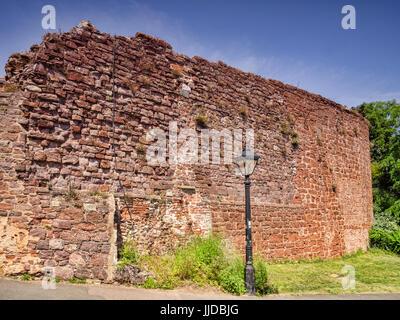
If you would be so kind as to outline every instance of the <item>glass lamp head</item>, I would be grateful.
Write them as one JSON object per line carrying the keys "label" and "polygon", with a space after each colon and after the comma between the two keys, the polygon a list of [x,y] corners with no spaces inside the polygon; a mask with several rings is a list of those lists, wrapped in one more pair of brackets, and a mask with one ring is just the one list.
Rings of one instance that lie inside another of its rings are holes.
{"label": "glass lamp head", "polygon": [[255,154],[253,151],[246,147],[245,147],[241,155],[237,157],[235,157],[234,161],[237,166],[238,166],[240,173],[244,176],[248,176],[252,175],[257,164],[258,158],[259,160],[259,155]]}

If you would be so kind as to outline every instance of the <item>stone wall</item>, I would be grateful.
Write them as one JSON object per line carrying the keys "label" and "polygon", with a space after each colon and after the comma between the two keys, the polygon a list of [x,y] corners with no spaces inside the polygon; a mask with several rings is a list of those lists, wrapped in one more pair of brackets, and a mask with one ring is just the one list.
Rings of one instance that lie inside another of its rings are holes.
{"label": "stone wall", "polygon": [[0,92],[0,129],[0,274],[41,274],[45,267],[53,267],[56,277],[66,279],[70,278],[111,280],[113,276],[113,270],[111,266],[115,264],[117,257],[117,227],[114,222],[115,202],[112,194],[101,193],[83,194],[71,189],[61,192],[52,190],[52,186],[50,182],[44,187],[39,187],[35,181],[25,181],[20,178],[25,169],[27,146],[27,133],[24,127],[26,123],[20,108],[21,96],[19,92],[12,93]]}
{"label": "stone wall", "polygon": [[139,197],[134,197],[126,203],[122,200],[120,201],[121,213],[121,223],[120,221],[121,234],[124,239],[133,239],[138,245],[142,251],[157,254],[162,254],[172,249],[180,242],[186,239],[192,235],[207,235],[212,229],[212,217],[210,204],[202,200],[200,195],[196,193],[185,194],[180,197],[165,197],[161,196]]}
{"label": "stone wall", "polygon": [[[198,57],[191,58],[174,52],[170,45],[161,40],[139,33],[134,37],[111,36],[100,32],[86,21],[66,33],[46,35],[41,45],[33,45],[29,52],[12,55],[6,66],[6,93],[1,93],[1,111],[8,116],[3,117],[0,130],[1,168],[0,208],[2,217],[10,219],[15,212],[22,212],[20,220],[43,208],[41,191],[50,188],[55,192],[66,194],[71,189],[86,193],[105,192],[116,198],[119,235],[134,239],[144,251],[163,252],[190,234],[206,234],[212,230],[222,232],[241,249],[244,241],[244,192],[243,179],[237,175],[232,163],[182,164],[149,164],[145,156],[152,143],[145,138],[150,129],[163,129],[170,139],[171,122],[176,122],[176,132],[180,133],[183,128],[192,128],[200,136],[202,126],[219,132],[252,129],[255,134],[254,149],[261,157],[252,179],[252,195],[255,247],[267,258],[332,257],[367,247],[369,229],[373,219],[368,130],[368,122],[358,113],[324,98],[289,85],[235,69],[221,62],[213,63]],[[20,227],[28,230],[29,218]],[[102,255],[104,243],[96,247]],[[105,219],[99,227],[104,230]],[[51,239],[51,234],[41,240]],[[200,126],[199,117],[204,120]]]}
{"label": "stone wall", "polygon": [[[265,205],[252,205],[252,226],[255,251],[268,259],[289,259],[312,258],[318,257],[325,258],[337,256],[341,255],[344,251],[344,239],[339,235],[343,233],[343,218],[327,212],[324,214],[316,214],[303,206],[296,204],[289,205],[271,204]],[[245,244],[243,240],[245,236],[245,231],[242,226],[245,218],[243,203],[220,203],[215,205],[213,212],[214,231],[218,232],[222,232],[241,252],[245,252]]]}
{"label": "stone wall", "polygon": [[[103,197],[83,195],[76,196],[72,199],[67,194],[60,195],[47,190],[38,191],[35,197],[30,197],[22,211],[15,211],[6,216],[0,216],[0,226],[2,230],[0,247],[2,272],[6,274],[41,274],[45,267],[53,267],[54,273],[57,278],[66,279],[76,278],[81,279],[97,279],[110,281],[113,276],[113,267],[117,261],[116,230],[114,226],[114,208],[113,197],[108,195]],[[32,211],[26,211],[28,206],[32,206]]]}

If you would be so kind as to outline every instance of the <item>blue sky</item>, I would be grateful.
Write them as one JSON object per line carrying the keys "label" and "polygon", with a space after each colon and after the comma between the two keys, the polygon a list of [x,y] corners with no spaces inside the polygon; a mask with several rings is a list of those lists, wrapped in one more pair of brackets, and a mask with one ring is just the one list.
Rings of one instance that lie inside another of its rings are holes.
{"label": "blue sky", "polygon": [[[168,1],[144,0],[127,1],[117,0],[78,1],[74,0],[64,1],[15,0],[2,3],[0,22],[0,76],[4,76],[4,66],[11,53],[29,50],[30,45],[40,42],[45,31],[41,26],[41,7],[50,3],[56,7],[57,30],[67,31],[84,19],[88,19],[102,32],[131,36],[140,31],[156,36],[170,43],[176,51],[191,56],[198,55],[212,61],[220,60],[239,69],[282,81],[321,95],[350,107],[371,101],[395,99],[400,100],[400,60],[400,1],[392,0],[371,1],[363,0],[276,0],[270,1],[202,0]],[[342,7],[349,4],[356,8],[356,30],[345,30],[341,28]]]}

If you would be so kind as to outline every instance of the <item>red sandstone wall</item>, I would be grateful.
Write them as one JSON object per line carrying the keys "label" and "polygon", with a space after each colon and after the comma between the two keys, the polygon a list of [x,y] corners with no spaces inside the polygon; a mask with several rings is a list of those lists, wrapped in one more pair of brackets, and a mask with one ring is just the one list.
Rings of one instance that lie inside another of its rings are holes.
{"label": "red sandstone wall", "polygon": [[0,217],[0,227],[3,228],[1,236],[0,249],[1,254],[0,259],[1,271],[5,274],[21,274],[26,273],[38,275],[42,274],[45,267],[52,267],[55,277],[63,279],[90,279],[111,280],[113,275],[113,265],[117,258],[115,245],[113,220],[114,214],[113,198],[106,199],[81,195],[77,200],[68,199],[65,195],[58,195],[48,190],[43,190],[34,197],[18,196],[18,203],[24,200],[24,205],[9,203],[13,210],[9,215]]}
{"label": "red sandstone wall", "polygon": [[[89,24],[84,23],[67,33],[47,35],[40,45],[31,47],[31,52],[11,56],[6,67],[8,83],[16,84],[21,96],[15,117],[23,133],[15,134],[2,125],[2,140],[9,144],[19,138],[16,150],[20,159],[13,183],[29,188],[33,198],[37,189],[51,185],[55,190],[71,187],[83,190],[99,190],[126,193],[134,203],[128,213],[121,195],[119,204],[122,209],[121,234],[130,235],[143,249],[159,252],[172,245],[174,241],[191,233],[203,234],[211,230],[219,230],[240,247],[244,241],[244,207],[239,204],[244,200],[242,179],[234,174],[234,165],[176,165],[152,166],[147,163],[143,153],[150,146],[144,137],[150,128],[158,127],[168,132],[169,121],[178,121],[178,128],[190,127],[199,130],[194,117],[204,113],[207,118],[207,127],[219,130],[253,128],[256,134],[255,151],[262,157],[252,179],[252,194],[255,246],[264,255],[271,258],[330,257],[366,247],[369,228],[372,222],[372,199],[369,155],[368,124],[359,114],[324,98],[274,80],[270,80],[229,67],[222,62],[212,63],[198,57],[191,58],[174,52],[168,43],[139,33],[133,38],[115,37],[101,33]],[[114,39],[116,43],[115,79],[116,91],[115,141],[112,140],[112,72]],[[6,215],[10,214],[9,199],[1,198],[0,203]],[[188,98],[180,94],[183,83],[192,88]],[[117,162],[113,158],[112,142],[116,147]],[[299,145],[293,143],[298,134]],[[19,201],[15,194],[13,201]]]}
{"label": "red sandstone wall", "polygon": [[114,197],[106,194],[97,195],[79,194],[74,190],[62,193],[52,190],[51,183],[44,187],[40,187],[33,182],[24,181],[17,176],[24,172],[27,152],[27,133],[23,127],[26,121],[20,108],[20,92],[10,93],[0,92],[0,172],[0,274],[22,274],[26,273],[38,275],[42,273],[45,267],[52,267],[56,278],[71,279],[69,278],[111,280],[114,273],[112,267],[116,260],[116,228],[114,224],[114,214],[115,210]]}
{"label": "red sandstone wall", "polygon": [[211,229],[211,213],[206,205],[198,203],[200,196],[197,194],[188,196],[186,195],[181,198],[159,197],[144,198],[137,197],[128,202],[129,210],[125,208],[123,200],[120,202],[123,209],[121,216],[122,220],[121,227],[121,231],[123,238],[133,239],[143,251],[150,252],[157,254],[162,254],[171,249],[181,241],[187,239],[191,234],[203,235],[208,233]]}

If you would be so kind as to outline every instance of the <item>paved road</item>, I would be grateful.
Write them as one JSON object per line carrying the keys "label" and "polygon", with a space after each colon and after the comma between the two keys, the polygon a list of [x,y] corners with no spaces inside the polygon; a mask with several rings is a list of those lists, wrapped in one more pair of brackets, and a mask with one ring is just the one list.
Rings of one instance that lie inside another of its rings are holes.
{"label": "paved road", "polygon": [[[6,279],[2,278],[0,281],[0,300],[13,300],[17,299],[26,300],[221,300],[250,299],[260,299],[260,298],[244,296],[239,297],[230,295],[213,292],[207,292],[191,289],[161,290],[126,287],[113,285],[73,284],[60,283],[56,284],[56,289],[43,290],[41,281],[26,281]],[[374,300],[400,300],[400,293],[392,293],[388,294],[366,294],[344,295],[319,295],[297,296],[272,295],[261,299],[276,300],[285,300],[289,299],[304,300]]]}

